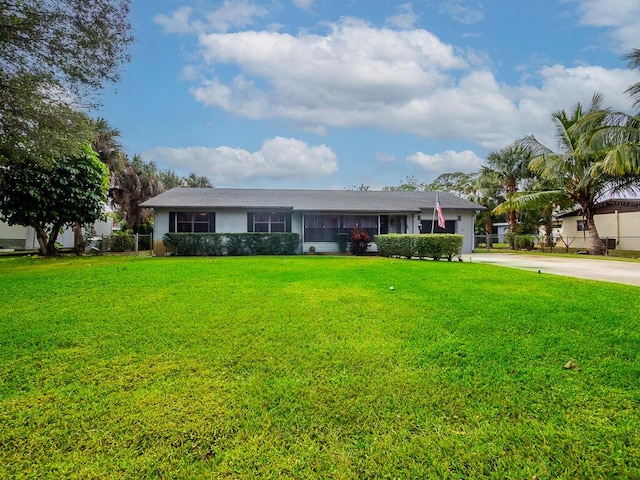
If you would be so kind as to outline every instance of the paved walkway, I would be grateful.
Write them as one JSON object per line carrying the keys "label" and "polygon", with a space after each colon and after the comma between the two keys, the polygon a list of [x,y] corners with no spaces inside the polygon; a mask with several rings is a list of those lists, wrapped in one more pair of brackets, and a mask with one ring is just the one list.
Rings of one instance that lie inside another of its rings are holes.
{"label": "paved walkway", "polygon": [[542,273],[596,280],[640,286],[640,263],[609,260],[584,258],[570,258],[554,256],[488,253],[462,254],[463,261],[494,264],[501,266],[537,271]]}

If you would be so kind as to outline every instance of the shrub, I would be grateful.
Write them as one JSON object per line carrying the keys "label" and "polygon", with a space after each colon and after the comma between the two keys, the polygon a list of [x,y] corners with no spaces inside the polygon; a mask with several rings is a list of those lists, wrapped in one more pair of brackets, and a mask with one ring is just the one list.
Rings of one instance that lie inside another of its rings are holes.
{"label": "shrub", "polygon": [[337,234],[337,238],[338,248],[340,253],[344,253],[347,252],[348,245],[349,241],[349,234],[347,233],[339,233]]}
{"label": "shrub", "polygon": [[534,235],[518,234],[510,232],[505,235],[505,240],[509,245],[509,249],[533,250],[536,240],[536,236]]}
{"label": "shrub", "polygon": [[181,256],[219,256],[228,255],[232,256],[251,255],[294,255],[298,247],[300,236],[296,233],[166,233],[163,238],[163,242],[171,253]]}
{"label": "shrub", "polygon": [[394,256],[410,258],[414,257],[425,258],[432,258],[436,260],[443,258],[450,260],[455,256],[459,256],[463,242],[463,236],[450,234],[384,234],[386,235],[376,235],[375,240],[378,247],[379,254],[383,256]]}
{"label": "shrub", "polygon": [[367,232],[360,228],[356,228],[351,231],[350,236],[351,250],[354,255],[363,255],[367,250],[370,244],[370,238]]}
{"label": "shrub", "polygon": [[128,232],[124,231],[120,231],[110,236],[108,242],[108,247],[109,251],[114,252],[121,252],[130,251],[134,250],[134,243],[133,236]]}

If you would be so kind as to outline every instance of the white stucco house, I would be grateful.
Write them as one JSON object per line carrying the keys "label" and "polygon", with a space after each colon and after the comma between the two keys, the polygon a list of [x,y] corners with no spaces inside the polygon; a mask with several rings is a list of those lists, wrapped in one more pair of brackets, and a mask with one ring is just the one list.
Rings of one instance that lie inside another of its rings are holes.
{"label": "white stucco house", "polygon": [[[433,214],[436,202],[436,192],[412,191],[375,191],[195,188],[194,188],[178,187],[163,193],[141,204],[141,207],[154,209],[154,249],[159,256],[167,252],[162,241],[164,234],[171,232],[206,232],[229,233],[264,232],[297,232],[301,238],[298,253],[308,252],[312,246],[319,253],[338,252],[337,234],[341,232],[347,233],[357,226],[364,229],[371,235],[394,233],[431,233]],[[444,229],[438,227],[436,218],[434,233],[454,233],[464,235],[463,252],[468,253],[474,249],[474,215],[484,207],[449,193],[437,192],[446,221]],[[374,243],[371,248],[374,252],[376,247]]]}
{"label": "white stucco house", "polygon": [[[640,250],[640,199],[613,198],[595,204],[594,221],[600,237],[610,249],[614,248],[622,250]],[[562,240],[571,248],[587,249],[591,247],[585,220],[580,209],[558,216],[562,222],[561,239],[558,245],[562,245]]]}

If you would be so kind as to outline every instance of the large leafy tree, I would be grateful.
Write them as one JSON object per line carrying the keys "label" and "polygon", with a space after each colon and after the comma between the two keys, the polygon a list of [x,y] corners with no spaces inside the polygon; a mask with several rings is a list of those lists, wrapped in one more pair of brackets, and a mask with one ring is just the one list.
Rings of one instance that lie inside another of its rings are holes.
{"label": "large leafy tree", "polygon": [[34,227],[41,251],[45,255],[54,255],[56,251],[56,240],[61,229],[77,224],[84,225],[91,224],[103,216],[109,183],[108,169],[89,146],[85,146],[80,155],[63,159],[50,166],[28,161],[0,166],[0,219],[12,225]]}
{"label": "large leafy tree", "polygon": [[132,40],[128,19],[129,0],[0,0],[0,163],[23,161],[52,161],[80,153],[84,144],[90,140],[92,126],[85,116],[72,114],[80,107],[94,104],[96,94],[106,83],[119,81],[119,67],[129,59],[128,46]]}
{"label": "large leafy tree", "polygon": [[[511,199],[496,209],[497,213],[508,209],[529,208],[551,202],[560,205],[577,205],[585,219],[591,243],[590,253],[598,255],[604,254],[605,247],[599,236],[594,220],[595,204],[608,195],[637,191],[639,169],[627,161],[625,156],[610,155],[611,149],[615,149],[616,134],[606,133],[612,131],[611,118],[612,112],[602,107],[602,95],[596,94],[587,109],[578,103],[571,112],[563,110],[552,113],[552,118],[556,126],[557,149],[553,149],[542,144],[533,136],[525,137],[520,143],[532,150],[534,157],[529,164],[529,169],[556,188],[548,190],[526,194]],[[629,138],[624,136],[618,138]]]}

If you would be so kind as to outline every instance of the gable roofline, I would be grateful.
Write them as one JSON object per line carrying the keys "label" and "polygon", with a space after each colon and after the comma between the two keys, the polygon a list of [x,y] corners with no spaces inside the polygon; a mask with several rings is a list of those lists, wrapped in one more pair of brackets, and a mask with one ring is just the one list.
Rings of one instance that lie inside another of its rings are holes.
{"label": "gable roofline", "polygon": [[[605,210],[611,207],[618,207],[627,208],[627,211],[640,211],[640,199],[622,198],[612,198],[596,203],[594,206],[594,212],[597,214],[599,210]],[[557,218],[562,218],[582,215],[582,209],[576,209],[557,216]]]}
{"label": "gable roofline", "polygon": [[144,208],[182,209],[191,208],[214,209],[277,209],[298,211],[355,212],[367,213],[396,212],[419,213],[433,210],[438,195],[443,210],[487,210],[484,206],[477,204],[447,192],[423,191],[363,191],[339,190],[266,189],[214,188],[199,188],[177,187],[144,202],[140,206]]}

